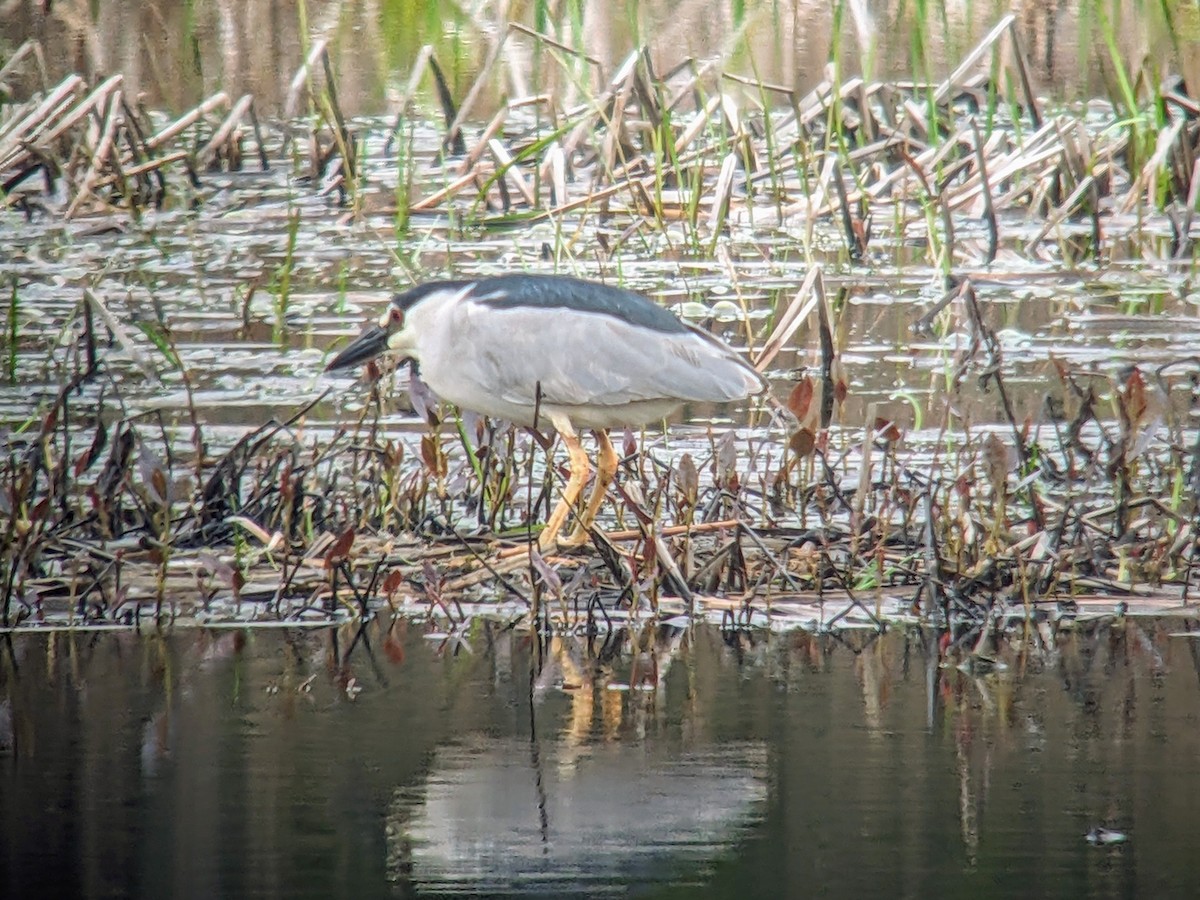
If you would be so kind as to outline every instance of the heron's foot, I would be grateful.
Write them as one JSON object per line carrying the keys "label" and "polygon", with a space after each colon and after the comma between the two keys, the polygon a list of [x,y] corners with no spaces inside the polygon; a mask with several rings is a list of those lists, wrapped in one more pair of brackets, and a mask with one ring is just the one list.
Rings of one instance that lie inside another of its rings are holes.
{"label": "heron's foot", "polygon": [[529,543],[522,543],[507,547],[498,552],[498,558],[502,560],[518,557],[524,557],[528,555],[531,546],[536,546],[538,552],[544,556],[553,552],[557,545],[557,541],[551,542],[543,542],[540,537]]}
{"label": "heron's foot", "polygon": [[591,534],[589,529],[581,525],[577,525],[568,536],[559,536],[557,540],[557,545],[558,549],[574,549],[590,543],[591,539]]}
{"label": "heron's foot", "polygon": [[544,530],[538,541],[538,550],[544,556],[549,555],[557,551],[568,551],[588,544],[591,540],[590,531],[578,525],[568,534],[548,535]]}
{"label": "heron's foot", "polygon": [[[543,529],[535,541],[535,545],[539,553],[543,556],[548,556],[556,552],[572,550],[585,545],[591,541],[590,530],[578,524],[569,535],[563,535],[560,530]],[[498,556],[502,559],[528,554],[529,544],[524,544],[517,546],[509,547],[499,552]]]}

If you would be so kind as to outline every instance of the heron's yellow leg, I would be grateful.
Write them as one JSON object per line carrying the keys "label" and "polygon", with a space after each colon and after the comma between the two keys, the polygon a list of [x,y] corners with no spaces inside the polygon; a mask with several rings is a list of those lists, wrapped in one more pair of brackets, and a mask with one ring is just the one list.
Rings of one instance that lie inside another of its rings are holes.
{"label": "heron's yellow leg", "polygon": [[565,546],[578,546],[589,540],[589,532],[600,506],[604,500],[608,489],[615,477],[619,459],[606,431],[597,429],[594,433],[598,444],[597,472],[595,485],[586,508],[569,537],[559,544]]}
{"label": "heron's yellow leg", "polygon": [[562,417],[553,417],[551,420],[567,448],[569,456],[570,476],[559,501],[552,513],[538,540],[539,550],[546,552],[553,550],[558,544],[558,535],[581,492],[590,470],[590,465],[578,437],[569,421]]}

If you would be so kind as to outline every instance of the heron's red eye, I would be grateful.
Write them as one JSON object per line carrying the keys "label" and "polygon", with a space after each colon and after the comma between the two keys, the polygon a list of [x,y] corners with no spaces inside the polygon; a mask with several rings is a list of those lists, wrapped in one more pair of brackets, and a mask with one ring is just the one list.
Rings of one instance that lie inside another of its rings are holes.
{"label": "heron's red eye", "polygon": [[404,319],[404,312],[400,308],[393,306],[390,311],[390,320],[392,325],[398,328],[398,327],[402,326]]}

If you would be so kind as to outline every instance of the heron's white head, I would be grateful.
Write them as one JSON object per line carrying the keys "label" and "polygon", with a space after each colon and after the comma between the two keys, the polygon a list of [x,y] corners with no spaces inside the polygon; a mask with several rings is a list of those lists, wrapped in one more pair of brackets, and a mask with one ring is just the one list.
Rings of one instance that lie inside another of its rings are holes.
{"label": "heron's white head", "polygon": [[386,353],[397,355],[402,359],[419,359],[420,324],[425,305],[451,303],[466,297],[475,282],[454,282],[444,281],[420,285],[393,297],[376,322],[368,326],[363,332],[328,363],[325,371],[334,371],[367,361]]}

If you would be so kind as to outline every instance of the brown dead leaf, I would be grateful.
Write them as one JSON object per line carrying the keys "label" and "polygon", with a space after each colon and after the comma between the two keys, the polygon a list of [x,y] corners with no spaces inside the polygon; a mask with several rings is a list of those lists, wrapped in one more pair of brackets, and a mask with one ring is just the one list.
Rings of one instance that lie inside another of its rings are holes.
{"label": "brown dead leaf", "polygon": [[630,429],[626,429],[623,436],[623,454],[625,458],[630,458],[636,455],[638,449],[637,440]]}
{"label": "brown dead leaf", "polygon": [[168,502],[169,495],[165,471],[161,469],[155,469],[151,474],[151,485],[157,497],[164,503]]}
{"label": "brown dead leaf", "polygon": [[898,441],[902,438],[902,433],[900,429],[893,420],[886,417],[876,417],[874,424],[874,431],[879,438],[890,443]]}
{"label": "brown dead leaf", "polygon": [[834,389],[834,400],[840,405],[844,402],[849,393],[849,389],[847,384],[844,379],[839,379],[835,382]]}
{"label": "brown dead leaf", "polygon": [[971,490],[972,480],[965,474],[960,476],[956,479],[954,488],[956,493],[964,500],[969,501],[971,494]]}
{"label": "brown dead leaf", "polygon": [[294,494],[292,477],[292,466],[290,460],[286,460],[281,468],[279,480],[279,490],[282,501],[286,504],[290,504]]}
{"label": "brown dead leaf", "polygon": [[684,502],[689,505],[694,505],[697,499],[699,483],[697,470],[691,454],[685,452],[680,459],[676,472],[676,483]]}
{"label": "brown dead leaf", "polygon": [[108,431],[105,423],[99,422],[91,446],[76,461],[73,474],[76,478],[91,467],[106,445],[108,438]]}
{"label": "brown dead leaf", "polygon": [[393,595],[403,584],[405,579],[402,570],[398,568],[393,568],[384,579],[382,586],[382,592],[389,597]]}
{"label": "brown dead leaf", "polygon": [[787,407],[798,420],[802,422],[806,419],[814,394],[813,379],[806,374],[792,389],[787,400]]}
{"label": "brown dead leaf", "polygon": [[856,218],[852,223],[852,229],[860,255],[865,254],[870,240],[871,235],[870,222],[865,220]]}
{"label": "brown dead leaf", "polygon": [[426,434],[421,438],[421,452],[422,460],[429,472],[436,477],[440,478],[445,476],[447,471],[447,462],[436,435]]}
{"label": "brown dead leaf", "polygon": [[982,454],[985,475],[994,492],[998,494],[1002,493],[1005,489],[1008,474],[1012,467],[1012,454],[1008,445],[993,432],[988,434],[983,443]]}
{"label": "brown dead leaf", "polygon": [[160,457],[143,442],[139,449],[137,464],[138,474],[143,487],[155,502],[163,504],[168,503],[167,478],[166,469]]}
{"label": "brown dead leaf", "polygon": [[354,528],[349,528],[341,534],[327,552],[324,559],[326,568],[331,569],[340,562],[347,559],[355,539],[355,532]]}
{"label": "brown dead leaf", "polygon": [[1146,383],[1139,369],[1134,367],[1126,379],[1122,389],[1122,405],[1127,422],[1134,427],[1140,427],[1147,408]]}
{"label": "brown dead leaf", "polygon": [[390,469],[398,469],[403,461],[404,455],[404,449],[403,445],[389,439],[384,446],[384,457],[385,465]]}
{"label": "brown dead leaf", "polygon": [[738,458],[733,431],[726,431],[716,443],[716,452],[713,459],[713,469],[716,482],[720,486],[726,485],[736,469]]}
{"label": "brown dead leaf", "polygon": [[789,439],[789,447],[794,454],[800,457],[808,457],[813,453],[816,443],[816,437],[813,431],[807,428],[801,428],[791,435]]}

